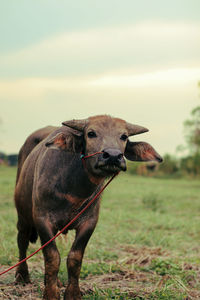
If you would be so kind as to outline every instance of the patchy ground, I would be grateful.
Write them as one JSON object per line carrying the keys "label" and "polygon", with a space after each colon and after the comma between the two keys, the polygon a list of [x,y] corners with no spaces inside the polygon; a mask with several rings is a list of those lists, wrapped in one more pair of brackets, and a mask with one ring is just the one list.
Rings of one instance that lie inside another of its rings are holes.
{"label": "patchy ground", "polygon": [[[200,299],[200,248],[199,237],[200,219],[199,215],[200,209],[200,184],[198,179],[172,179],[148,178],[137,176],[133,176],[127,173],[120,175],[104,193],[98,225],[86,249],[81,274],[80,284],[83,295],[83,300],[107,300],[111,299],[120,300],[184,300]],[[16,240],[17,234],[16,226],[17,220],[16,211],[13,200],[13,194],[16,175],[16,168],[0,167],[0,218],[1,222],[0,239],[0,269],[3,270],[17,262],[18,253]],[[43,262],[42,253],[39,253],[28,261],[31,276],[32,284],[24,286],[14,284],[15,269],[0,277],[0,300],[28,300],[42,299],[43,283]],[[68,236],[59,236],[56,242],[61,256],[61,265],[59,275],[60,279],[65,286],[67,281],[66,262],[66,256],[74,239],[74,232],[70,232]],[[38,249],[40,245],[39,239],[36,244],[31,244],[28,251],[28,255]],[[63,296],[64,287],[60,291]]]}
{"label": "patchy ground", "polygon": [[[199,287],[200,277],[200,266],[196,264],[186,263],[177,263],[177,258],[172,256],[167,252],[159,248],[138,247],[126,246],[120,249],[121,255],[117,261],[108,261],[107,264],[111,266],[115,265],[115,268],[110,268],[110,272],[97,275],[90,273],[88,275],[82,274],[82,278],[80,283],[83,299],[186,299],[184,300],[200,299],[200,291]],[[40,276],[36,279],[32,280],[32,284],[24,285],[15,285],[13,282],[15,270],[13,270],[1,277],[0,284],[0,299],[20,300],[25,299],[37,300],[42,298],[43,282],[42,276],[43,268],[39,265],[30,261],[29,264],[31,272],[36,269]],[[98,262],[85,259],[85,266],[95,264]],[[64,286],[61,290],[62,295],[64,292]],[[6,269],[4,265],[1,270]]]}

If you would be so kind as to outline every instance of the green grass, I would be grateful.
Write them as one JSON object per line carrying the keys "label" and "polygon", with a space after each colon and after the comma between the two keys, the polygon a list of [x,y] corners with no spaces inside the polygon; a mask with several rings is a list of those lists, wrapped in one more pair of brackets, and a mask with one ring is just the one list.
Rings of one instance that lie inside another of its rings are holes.
{"label": "green grass", "polygon": [[[180,179],[163,179],[134,176],[127,174],[120,174],[111,184],[103,194],[99,222],[91,239],[86,249],[81,274],[81,287],[84,293],[83,299],[166,299],[200,299],[200,282],[199,284],[200,272],[200,184],[198,180]],[[16,172],[16,168],[1,167],[0,166],[0,265],[7,266],[16,263],[18,254],[16,239],[17,232],[16,227],[17,218],[13,200],[13,196]],[[36,293],[40,298],[42,294],[41,283],[43,279],[43,262],[42,253],[39,253],[29,261],[32,279],[36,285]],[[74,237],[74,232],[70,232],[67,238],[63,236],[58,238],[57,244],[62,258],[59,276],[63,283],[67,281],[66,262],[66,257]],[[9,284],[14,281],[14,271],[0,278],[1,285]],[[40,246],[39,241],[34,245],[30,245],[29,254]]]}

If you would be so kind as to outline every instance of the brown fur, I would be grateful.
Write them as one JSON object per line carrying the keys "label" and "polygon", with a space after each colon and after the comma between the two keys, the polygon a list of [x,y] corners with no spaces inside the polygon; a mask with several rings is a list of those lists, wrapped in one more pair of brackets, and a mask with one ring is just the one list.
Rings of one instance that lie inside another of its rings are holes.
{"label": "brown fur", "polygon": [[24,162],[31,151],[45,138],[53,131],[58,127],[51,126],[47,126],[47,127],[40,129],[36,131],[27,138],[19,153],[18,158],[18,166],[16,182],[17,182],[20,174],[20,172]]}
{"label": "brown fur", "polygon": [[72,204],[74,208],[76,208],[80,207],[80,206],[84,201],[85,199],[84,198],[80,198],[75,196],[73,196],[68,193],[67,194],[61,193],[57,193],[56,195],[60,198],[64,198]]}
{"label": "brown fur", "polygon": [[51,247],[50,248],[49,250],[47,246],[47,248],[45,251],[45,276],[45,284],[44,299],[51,299],[53,298],[57,300],[58,299],[60,299],[59,294],[59,285],[57,275],[59,270],[60,260],[59,252]]}

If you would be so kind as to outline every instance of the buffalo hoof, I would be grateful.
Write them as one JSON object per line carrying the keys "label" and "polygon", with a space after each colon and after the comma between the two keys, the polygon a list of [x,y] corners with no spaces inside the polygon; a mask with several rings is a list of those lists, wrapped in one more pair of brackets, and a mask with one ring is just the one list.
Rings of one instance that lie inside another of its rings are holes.
{"label": "buffalo hoof", "polygon": [[19,271],[16,271],[15,278],[15,284],[20,284],[18,283],[25,284],[31,283],[29,276],[29,273],[24,271],[23,272]]}
{"label": "buffalo hoof", "polygon": [[55,287],[57,288],[45,288],[43,296],[43,299],[48,300],[60,300],[60,297],[59,288]]}
{"label": "buffalo hoof", "polygon": [[81,300],[81,298],[82,300],[80,291],[79,287],[74,287],[70,285],[69,285],[66,290],[64,296],[64,300]]}

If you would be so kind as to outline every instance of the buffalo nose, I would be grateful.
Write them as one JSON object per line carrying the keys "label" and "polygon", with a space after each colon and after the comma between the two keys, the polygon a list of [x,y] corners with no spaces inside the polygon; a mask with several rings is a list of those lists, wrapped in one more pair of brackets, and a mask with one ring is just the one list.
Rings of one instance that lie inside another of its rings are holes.
{"label": "buffalo nose", "polygon": [[112,162],[121,161],[123,157],[123,155],[120,150],[116,149],[108,148],[110,149],[107,149],[103,150],[103,154],[102,156],[104,160]]}

